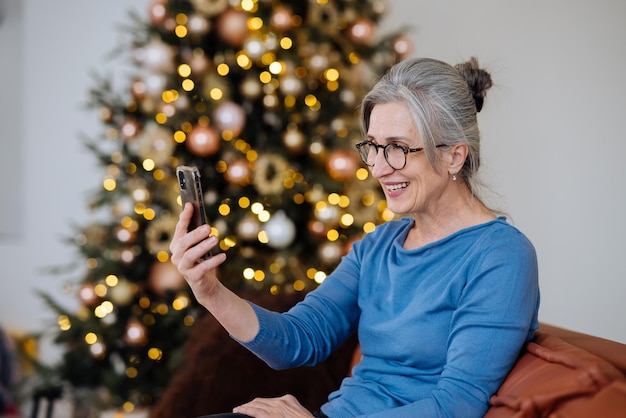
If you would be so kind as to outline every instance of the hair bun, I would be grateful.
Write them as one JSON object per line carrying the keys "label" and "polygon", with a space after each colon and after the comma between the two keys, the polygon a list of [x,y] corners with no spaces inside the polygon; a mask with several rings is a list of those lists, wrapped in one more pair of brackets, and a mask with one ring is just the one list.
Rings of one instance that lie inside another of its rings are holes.
{"label": "hair bun", "polygon": [[480,112],[483,106],[485,96],[487,91],[492,85],[492,80],[490,74],[479,66],[478,61],[475,57],[471,57],[469,61],[455,65],[455,67],[460,73],[467,83],[469,87],[476,106],[477,112]]}

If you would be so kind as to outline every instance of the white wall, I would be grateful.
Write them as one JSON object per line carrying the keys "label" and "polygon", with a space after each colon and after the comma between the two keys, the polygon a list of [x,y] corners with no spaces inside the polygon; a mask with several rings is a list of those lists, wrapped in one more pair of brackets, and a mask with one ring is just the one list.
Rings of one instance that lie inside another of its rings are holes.
{"label": "white wall", "polygon": [[[626,268],[622,259],[626,229],[626,165],[622,161],[626,148],[622,121],[626,112],[626,49],[622,46],[626,36],[626,2],[619,0],[578,1],[448,0],[393,0],[381,31],[403,24],[411,24],[416,55],[438,58],[454,63],[476,55],[491,72],[496,83],[479,118],[483,134],[483,166],[486,179],[501,195],[500,204],[534,243],[539,255],[543,302],[541,320],[626,343],[626,303]],[[71,234],[70,224],[82,224],[90,218],[86,205],[88,192],[97,187],[103,174],[78,141],[79,132],[99,133],[97,115],[85,111],[83,105],[92,84],[88,71],[95,68],[110,70],[106,54],[120,44],[115,25],[128,22],[126,16],[131,7],[143,12],[148,0],[109,0],[105,2],[26,0],[8,0],[9,5],[22,1],[23,15],[21,62],[17,61],[22,78],[21,104],[0,113],[0,126],[19,123],[22,164],[20,180],[25,192],[16,202],[12,196],[0,195],[2,205],[17,205],[23,219],[16,236],[0,236],[0,325],[13,330],[42,330],[56,319],[34,294],[35,288],[62,297],[61,279],[41,270],[73,261],[84,262],[61,239]],[[10,151],[3,133],[0,144],[2,154]],[[0,59],[7,59],[6,43],[0,42]],[[0,35],[4,40],[9,25],[0,22]],[[54,350],[46,346],[43,358],[53,357]],[[64,300],[71,304],[74,298],[68,295]]]}

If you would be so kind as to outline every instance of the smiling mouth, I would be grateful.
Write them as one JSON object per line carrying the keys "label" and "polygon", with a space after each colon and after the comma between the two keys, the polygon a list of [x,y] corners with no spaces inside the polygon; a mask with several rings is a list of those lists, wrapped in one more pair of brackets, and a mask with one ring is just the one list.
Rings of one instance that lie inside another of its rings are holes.
{"label": "smiling mouth", "polygon": [[394,191],[406,188],[409,184],[408,182],[405,182],[401,183],[394,184],[388,185],[386,185],[387,190],[392,191]]}

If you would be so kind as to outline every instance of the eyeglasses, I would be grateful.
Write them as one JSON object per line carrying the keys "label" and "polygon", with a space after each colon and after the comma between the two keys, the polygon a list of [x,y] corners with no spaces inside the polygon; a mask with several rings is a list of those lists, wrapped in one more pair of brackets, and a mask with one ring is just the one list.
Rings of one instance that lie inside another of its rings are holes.
{"label": "eyeglasses", "polygon": [[[404,168],[406,164],[406,155],[410,153],[416,153],[424,150],[424,147],[411,148],[398,144],[392,143],[381,145],[366,140],[356,144],[357,149],[363,162],[370,167],[374,167],[379,148],[383,150],[383,154],[388,164],[395,170],[400,170]],[[443,143],[435,146],[438,148],[446,146]]]}

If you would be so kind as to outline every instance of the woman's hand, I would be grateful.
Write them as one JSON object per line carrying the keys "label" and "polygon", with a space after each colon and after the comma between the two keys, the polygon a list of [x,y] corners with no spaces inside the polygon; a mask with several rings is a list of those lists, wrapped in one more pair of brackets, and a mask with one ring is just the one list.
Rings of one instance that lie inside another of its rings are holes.
{"label": "woman's hand", "polygon": [[203,304],[213,295],[219,283],[216,274],[216,268],[225,261],[226,257],[223,253],[204,259],[204,255],[217,245],[218,241],[217,237],[210,236],[211,228],[207,225],[203,225],[187,233],[189,223],[193,214],[193,206],[188,202],[181,213],[170,244],[171,260],[178,270],[185,278],[198,301]]}
{"label": "woman's hand", "polygon": [[302,406],[294,396],[288,394],[278,398],[257,398],[247,403],[233,409],[233,412],[244,414],[257,418],[313,418],[312,414]]}

